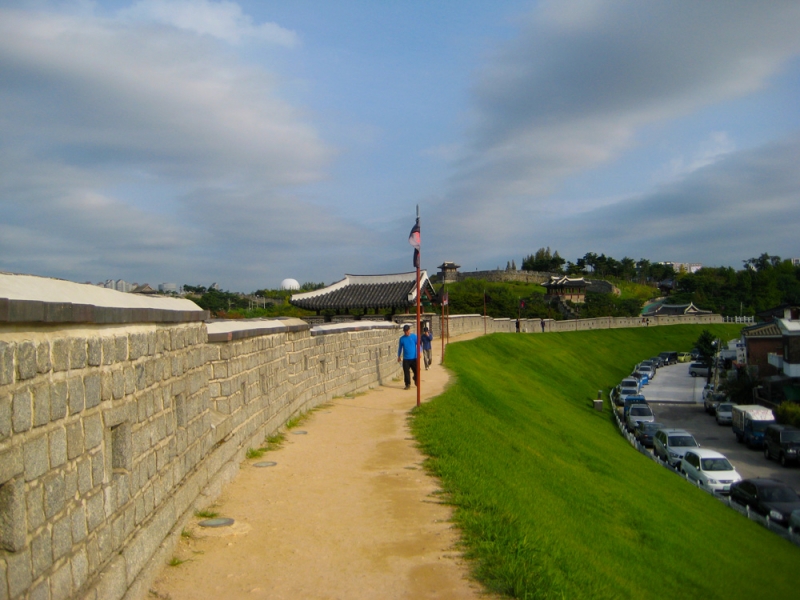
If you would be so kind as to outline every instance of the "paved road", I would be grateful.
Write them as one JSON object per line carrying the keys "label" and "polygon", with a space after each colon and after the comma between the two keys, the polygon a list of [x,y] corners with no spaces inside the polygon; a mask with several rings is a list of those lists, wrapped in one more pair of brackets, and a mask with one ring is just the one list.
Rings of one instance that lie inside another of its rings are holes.
{"label": "paved road", "polygon": [[705,412],[702,402],[702,389],[705,383],[704,377],[693,378],[688,375],[688,364],[678,364],[660,368],[653,381],[645,387],[644,393],[652,407],[657,420],[667,426],[683,428],[693,434],[701,446],[716,450],[724,454],[732,463],[744,478],[757,477],[769,477],[781,480],[800,492],[800,469],[796,465],[785,469],[777,463],[766,459],[761,450],[752,450],[737,442],[730,426],[718,426],[714,417]]}

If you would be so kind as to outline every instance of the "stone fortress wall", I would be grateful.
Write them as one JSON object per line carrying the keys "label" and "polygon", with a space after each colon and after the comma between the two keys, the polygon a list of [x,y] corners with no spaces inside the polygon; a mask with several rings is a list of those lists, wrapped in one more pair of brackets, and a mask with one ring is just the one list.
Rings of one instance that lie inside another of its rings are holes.
{"label": "stone fortress wall", "polygon": [[[169,558],[181,530],[193,513],[210,505],[235,474],[249,447],[257,447],[290,418],[333,398],[385,383],[401,374],[396,358],[399,324],[365,321],[314,326],[296,319],[207,322],[205,311],[178,311],[131,308],[108,309],[86,305],[0,299],[0,600],[86,598],[97,599],[144,598],[153,575]],[[462,315],[450,317],[450,335],[515,331],[515,321]],[[544,321],[548,332],[647,325],[640,319],[601,318],[573,321]],[[721,322],[720,316],[656,317],[648,325]],[[521,331],[541,333],[540,320],[522,320]],[[425,314],[437,337],[441,334],[439,317]]]}

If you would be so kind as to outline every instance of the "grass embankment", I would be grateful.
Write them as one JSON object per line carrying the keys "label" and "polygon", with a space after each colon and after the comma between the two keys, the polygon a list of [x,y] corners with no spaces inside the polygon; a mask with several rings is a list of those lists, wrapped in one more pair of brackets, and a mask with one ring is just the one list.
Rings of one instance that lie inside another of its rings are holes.
{"label": "grass embankment", "polygon": [[[600,388],[606,391],[628,374],[635,362],[665,350],[689,350],[703,327],[673,326],[652,328],[593,331],[535,336],[499,334],[448,347],[446,364],[455,373],[455,382],[444,394],[416,411],[412,426],[433,471],[441,479],[477,578],[492,590],[520,598],[780,598],[795,597],[800,585],[800,550],[684,482],[631,448],[612,425],[608,403],[601,414],[590,407]],[[736,337],[738,326],[723,325],[706,327],[724,340]]]}

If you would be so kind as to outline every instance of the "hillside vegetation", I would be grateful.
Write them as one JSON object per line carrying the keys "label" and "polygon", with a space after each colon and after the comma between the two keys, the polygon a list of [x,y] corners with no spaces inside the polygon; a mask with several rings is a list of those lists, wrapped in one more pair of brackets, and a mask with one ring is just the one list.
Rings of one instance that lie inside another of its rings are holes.
{"label": "hillside vegetation", "polygon": [[[476,577],[492,590],[519,598],[795,598],[800,581],[800,550],[693,487],[632,449],[613,426],[608,403],[601,414],[590,407],[599,390],[609,391],[640,360],[663,350],[690,350],[703,326],[665,327],[577,332],[534,336],[497,334],[447,347],[446,365],[455,373],[454,383],[444,394],[415,411],[411,427],[428,459],[428,468],[441,479],[445,497],[455,506],[454,517]],[[721,325],[705,327],[724,340],[737,337],[737,326]]]}

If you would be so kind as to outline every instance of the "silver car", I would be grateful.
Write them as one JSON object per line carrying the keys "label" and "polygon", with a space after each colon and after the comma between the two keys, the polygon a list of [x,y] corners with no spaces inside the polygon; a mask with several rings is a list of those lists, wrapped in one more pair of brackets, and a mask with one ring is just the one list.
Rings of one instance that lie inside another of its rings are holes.
{"label": "silver car", "polygon": [[726,402],[721,402],[716,405],[716,420],[718,425],[728,425],[732,424],[732,407],[736,405],[736,403]]}
{"label": "silver car", "polygon": [[626,418],[626,424],[628,431],[634,431],[637,422],[655,422],[655,417],[649,405],[645,404],[634,404],[629,407]]}

